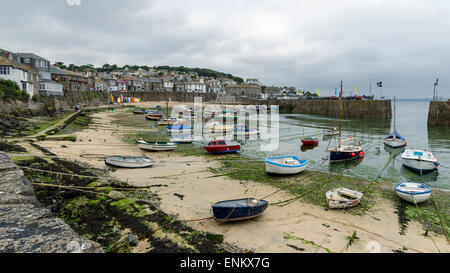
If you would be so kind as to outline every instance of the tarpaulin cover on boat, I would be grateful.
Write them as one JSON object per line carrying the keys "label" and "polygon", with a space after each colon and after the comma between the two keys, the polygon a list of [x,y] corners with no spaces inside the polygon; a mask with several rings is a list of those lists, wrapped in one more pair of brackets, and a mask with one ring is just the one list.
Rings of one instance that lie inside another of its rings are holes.
{"label": "tarpaulin cover on boat", "polygon": [[385,137],[385,139],[393,138],[394,135],[394,133],[396,138],[401,140],[405,140],[405,138],[403,138],[397,131],[393,131],[395,132]]}

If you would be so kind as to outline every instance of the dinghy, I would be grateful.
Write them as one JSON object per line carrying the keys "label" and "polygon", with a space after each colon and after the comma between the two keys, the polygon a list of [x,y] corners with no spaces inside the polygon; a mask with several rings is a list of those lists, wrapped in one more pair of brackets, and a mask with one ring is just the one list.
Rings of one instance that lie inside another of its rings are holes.
{"label": "dinghy", "polygon": [[339,135],[339,131],[337,131],[337,128],[333,128],[333,130],[328,130],[324,131],[324,136],[328,137],[332,136]]}
{"label": "dinghy", "polygon": [[208,145],[204,146],[204,149],[208,152],[214,154],[234,153],[240,151],[241,147],[239,144],[234,144],[228,143],[224,140],[214,140],[216,141],[211,141]]}
{"label": "dinghy", "polygon": [[243,124],[238,124],[234,129],[234,134],[237,136],[248,136],[257,135],[259,134],[259,130],[257,128],[251,129],[247,128],[249,127]]}
{"label": "dinghy", "polygon": [[305,138],[300,141],[305,145],[317,145],[319,143],[319,139],[318,138],[314,138],[310,137],[309,138]]}
{"label": "dinghy", "polygon": [[190,125],[186,125],[182,124],[183,125],[175,124],[167,127],[167,133],[172,134],[183,134],[192,133],[194,128]]}
{"label": "dinghy", "polygon": [[184,134],[178,135],[180,134],[175,134],[170,140],[170,142],[177,143],[192,143],[193,141],[194,140],[192,135],[190,134]]}
{"label": "dinghy", "polygon": [[402,182],[404,183],[399,183],[395,188],[395,190],[397,194],[400,198],[404,200],[415,204],[424,202],[431,198],[431,193],[432,191],[430,187],[424,184],[420,183]]}
{"label": "dinghy", "polygon": [[146,115],[146,119],[152,121],[157,121],[161,120],[162,116],[163,115],[152,114],[148,114],[150,115]]}
{"label": "dinghy", "polygon": [[152,151],[169,151],[173,150],[178,146],[174,143],[169,142],[153,142],[141,141],[137,141],[138,147],[143,150]]}
{"label": "dinghy", "polygon": [[384,144],[392,148],[397,148],[406,146],[406,139],[399,134],[396,129],[396,99],[394,96],[394,129],[393,133],[385,137],[384,142]]}
{"label": "dinghy", "polygon": [[123,156],[109,156],[105,158],[105,164],[108,166],[123,168],[145,168],[153,166],[155,163],[152,159],[145,157],[135,157],[131,156],[127,157]]}
{"label": "dinghy", "polygon": [[420,150],[407,149],[402,155],[402,159],[404,160],[403,165],[408,168],[414,171],[419,172],[429,172],[437,169],[439,165],[438,160],[432,153],[428,151]]}
{"label": "dinghy", "polygon": [[133,114],[138,115],[142,115],[146,113],[142,110],[135,110],[134,109]]}
{"label": "dinghy", "polygon": [[301,160],[294,156],[286,156],[282,157],[274,157],[265,159],[266,168],[266,172],[269,173],[275,174],[288,175],[297,174],[305,170],[309,163],[309,160]]}
{"label": "dinghy", "polygon": [[361,200],[363,196],[363,193],[344,188],[337,188],[339,189],[334,189],[329,191],[326,193],[326,197],[328,201],[328,206],[333,209],[341,209],[353,207],[360,203]]}
{"label": "dinghy", "polygon": [[231,200],[215,203],[212,207],[213,216],[215,220],[221,223],[246,220],[258,217],[266,210],[268,206],[268,202],[264,200],[260,200],[252,198],[245,198],[243,199]]}
{"label": "dinghy", "polygon": [[389,135],[384,138],[384,144],[392,148],[396,148],[403,147],[406,145],[406,140],[396,131],[393,132],[393,133]]}

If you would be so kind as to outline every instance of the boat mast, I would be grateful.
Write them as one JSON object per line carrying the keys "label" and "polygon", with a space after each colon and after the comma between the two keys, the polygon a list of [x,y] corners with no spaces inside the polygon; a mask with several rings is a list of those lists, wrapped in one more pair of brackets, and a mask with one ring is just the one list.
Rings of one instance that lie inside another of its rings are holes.
{"label": "boat mast", "polygon": [[168,121],[169,117],[169,103],[167,99],[166,104],[166,118]]}
{"label": "boat mast", "polygon": [[343,88],[343,83],[341,80],[341,84],[340,101],[340,112],[339,129],[339,149],[341,146],[341,134],[342,118],[342,104],[343,106],[342,102]]}
{"label": "boat mast", "polygon": [[396,138],[396,98],[394,95],[394,128],[393,137],[395,141]]}

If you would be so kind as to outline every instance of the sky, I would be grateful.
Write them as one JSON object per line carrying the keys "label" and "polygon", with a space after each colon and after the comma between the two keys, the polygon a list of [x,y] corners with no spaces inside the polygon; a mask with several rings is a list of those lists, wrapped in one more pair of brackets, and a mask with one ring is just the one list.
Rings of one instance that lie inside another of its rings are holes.
{"label": "sky", "polygon": [[[434,83],[439,77],[439,96],[450,97],[450,1],[446,0],[281,0],[272,1],[266,0],[77,0],[3,0],[1,5],[0,28],[0,48],[15,52],[31,52],[55,62],[60,60],[66,64],[93,64],[100,67],[104,64],[157,66],[164,65],[208,68],[246,78],[257,78],[264,84],[270,86],[293,86],[300,90],[320,91],[321,96],[332,95],[342,79],[346,94],[354,93],[355,86],[360,94],[369,94],[369,87],[372,83],[372,95],[403,98],[423,98],[432,96]],[[376,83],[383,81],[383,89],[377,87]]]}

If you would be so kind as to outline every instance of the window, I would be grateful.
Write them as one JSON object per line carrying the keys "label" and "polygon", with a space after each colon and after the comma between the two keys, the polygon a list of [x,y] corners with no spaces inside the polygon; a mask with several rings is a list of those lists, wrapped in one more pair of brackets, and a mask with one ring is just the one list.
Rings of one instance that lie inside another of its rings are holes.
{"label": "window", "polygon": [[0,66],[0,75],[9,75],[10,73],[10,67],[6,66]]}
{"label": "window", "polygon": [[31,61],[30,58],[25,58],[24,61],[24,63],[28,64],[32,62]]}

